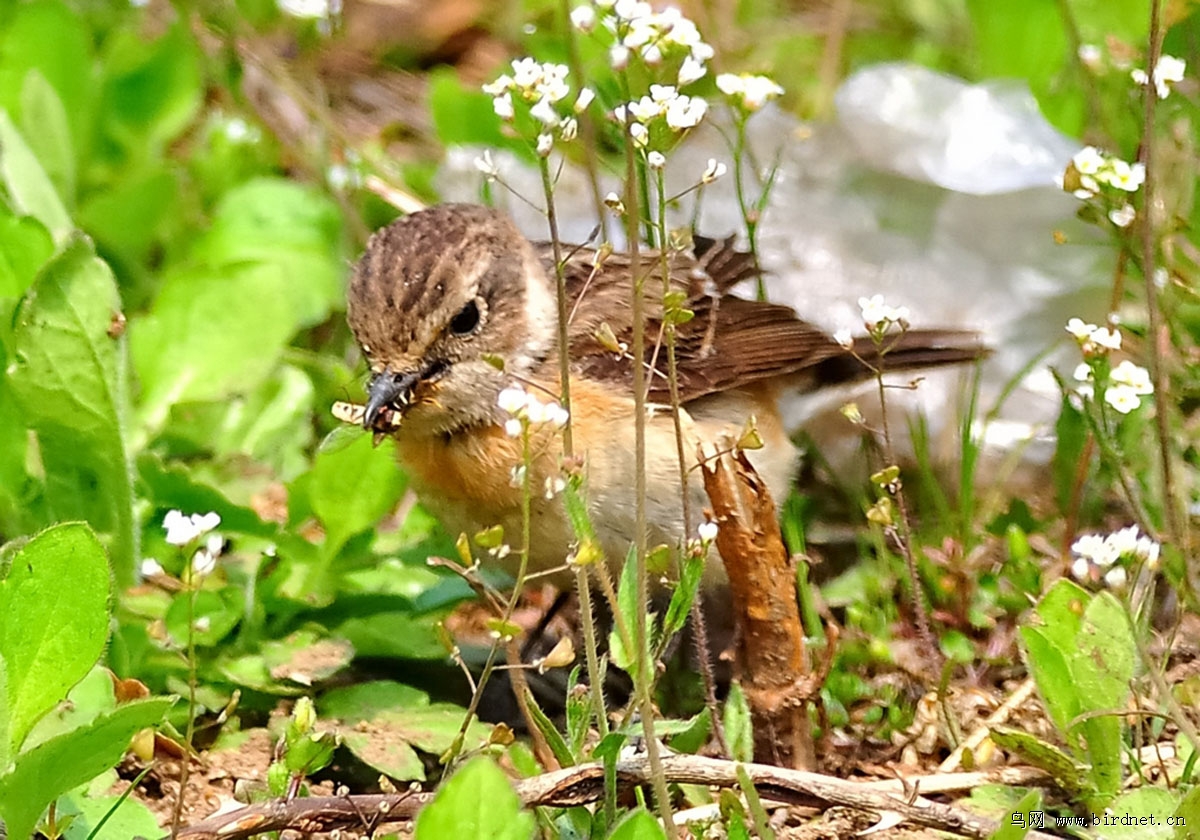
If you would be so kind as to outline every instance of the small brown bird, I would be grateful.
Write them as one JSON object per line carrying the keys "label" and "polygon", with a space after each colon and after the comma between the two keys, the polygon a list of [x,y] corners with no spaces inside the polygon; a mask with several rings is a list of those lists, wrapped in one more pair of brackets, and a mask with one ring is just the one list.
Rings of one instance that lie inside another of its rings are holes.
{"label": "small brown bird", "polygon": [[[502,524],[510,541],[521,533],[521,490],[513,475],[522,461],[522,444],[504,430],[509,413],[497,403],[502,390],[519,383],[545,403],[560,393],[555,265],[551,246],[530,244],[504,214],[479,206],[448,203],[403,218],[373,234],[349,284],[348,321],[371,369],[363,426],[394,435],[400,460],[420,497],[454,534]],[[781,498],[795,472],[797,453],[780,419],[776,396],[789,390],[807,391],[869,377],[871,365],[910,369],[974,360],[984,352],[975,333],[953,330],[909,330],[881,358],[874,343],[861,337],[848,349],[785,306],[739,298],[728,293],[735,284],[756,274],[750,258],[725,243],[702,241],[693,252],[668,256],[670,283],[695,315],[677,330],[677,376],[687,453],[695,453],[699,442],[739,435],[753,417],[764,446],[749,455],[773,494]],[[569,316],[570,418],[575,454],[582,460],[589,506],[599,540],[610,558],[624,558],[635,531],[633,358],[631,354],[633,268],[628,255],[563,246]],[[646,430],[648,544],[676,545],[685,538],[674,422],[669,409],[666,351],[658,346],[664,312],[659,253],[641,251],[645,295],[648,401]],[[561,566],[576,540],[559,500],[541,490],[561,475],[562,434],[548,426],[537,433],[530,563],[533,570]],[[689,482],[693,512],[707,504],[699,478]]]}

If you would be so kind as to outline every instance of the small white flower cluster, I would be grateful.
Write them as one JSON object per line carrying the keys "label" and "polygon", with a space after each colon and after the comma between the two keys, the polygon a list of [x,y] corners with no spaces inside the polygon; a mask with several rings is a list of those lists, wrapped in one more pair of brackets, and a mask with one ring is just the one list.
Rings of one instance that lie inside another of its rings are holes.
{"label": "small white flower cluster", "polygon": [[[566,80],[569,70],[565,64],[541,63],[529,57],[511,61],[512,74],[503,74],[491,83],[482,86],[482,90],[493,98],[493,109],[505,122],[513,122],[516,116],[513,94],[529,105],[529,114],[540,126],[537,142],[537,153],[544,157],[548,155],[554,144],[554,131],[562,140],[570,142],[577,135],[578,125],[575,117],[560,113],[558,105],[570,95],[570,87]],[[579,93],[572,107],[573,112],[577,114],[585,110],[594,98],[594,92],[584,87]]]}
{"label": "small white flower cluster", "polygon": [[1074,316],[1068,322],[1065,329],[1077,340],[1085,357],[1107,354],[1107,351],[1121,349],[1121,335],[1119,331],[1106,327],[1099,327]]}
{"label": "small white flower cluster", "polygon": [[162,525],[166,532],[166,540],[170,545],[183,546],[218,527],[221,521],[219,514],[212,512],[204,514],[192,514],[186,517],[180,510],[171,510],[164,517]]}
{"label": "small white flower cluster", "polygon": [[617,122],[628,127],[629,134],[638,148],[647,148],[650,142],[650,125],[661,118],[673,132],[682,132],[697,126],[707,112],[707,103],[704,99],[681,94],[675,86],[651,84],[649,95],[616,107],[612,115]]}
{"label": "small white flower cluster", "polygon": [[1106,154],[1092,146],[1088,146],[1076,153],[1060,180],[1059,186],[1069,191],[1077,198],[1086,200],[1101,194],[1104,187],[1114,188],[1117,195],[1109,194],[1110,204],[1107,215],[1110,221],[1118,227],[1125,228],[1136,219],[1136,210],[1121,194],[1137,192],[1145,181],[1145,168],[1141,162],[1130,163],[1120,158]]}
{"label": "small white flower cluster", "polygon": [[1183,80],[1186,69],[1186,61],[1169,55],[1161,55],[1155,66],[1152,74],[1148,75],[1144,69],[1136,68],[1130,72],[1131,77],[1135,83],[1145,86],[1152,82],[1159,99],[1164,99],[1168,97],[1171,91],[1171,86]]}
{"label": "small white flower cluster", "polygon": [[1074,379],[1081,383],[1077,391],[1085,400],[1094,398],[1097,379],[1102,379],[1104,386],[1104,402],[1121,414],[1128,414],[1140,406],[1142,397],[1152,394],[1154,389],[1147,370],[1129,360],[1123,360],[1113,368],[1109,366],[1108,356],[1111,351],[1120,349],[1122,342],[1121,334],[1118,330],[1107,327],[1100,327],[1072,317],[1065,328],[1078,342],[1085,359],[1074,371]]}
{"label": "small white flower cluster", "polygon": [[715,82],[718,88],[737,108],[748,114],[757,112],[768,102],[782,95],[785,90],[768,76],[748,74],[733,74],[727,73],[718,75]]}
{"label": "small white flower cluster", "polygon": [[686,85],[696,81],[707,73],[706,63],[714,56],[713,48],[703,41],[695,24],[673,6],[656,13],[649,3],[642,0],[595,0],[594,4],[577,7],[571,14],[572,23],[583,32],[593,32],[598,19],[615,39],[609,50],[610,65],[617,70],[624,69],[633,55],[637,55],[647,65],[656,66],[668,59],[681,59],[676,75],[677,85]]}
{"label": "small white flower cluster", "polygon": [[[869,298],[865,297],[859,298],[858,303],[861,310],[864,325],[873,336],[881,336],[885,333],[894,325],[903,330],[908,328],[910,312],[907,306],[894,307],[886,304],[882,295],[877,294]],[[847,331],[839,331],[837,338],[839,344],[846,346],[848,342],[852,342]]]}
{"label": "small white flower cluster", "polygon": [[500,392],[496,403],[511,417],[505,422],[505,432],[511,437],[521,437],[529,427],[548,424],[557,429],[565,427],[569,420],[569,414],[565,408],[553,401],[544,403],[518,385],[514,385],[506,388]]}
{"label": "small white flower cluster", "polygon": [[1083,583],[1094,578],[1093,570],[1102,575],[1106,585],[1114,589],[1123,588],[1127,581],[1126,569],[1118,563],[1137,560],[1144,562],[1149,570],[1156,570],[1159,564],[1160,544],[1147,536],[1138,534],[1138,526],[1132,525],[1107,535],[1091,534],[1081,536],[1071,547],[1076,556],[1071,568],[1072,576]]}

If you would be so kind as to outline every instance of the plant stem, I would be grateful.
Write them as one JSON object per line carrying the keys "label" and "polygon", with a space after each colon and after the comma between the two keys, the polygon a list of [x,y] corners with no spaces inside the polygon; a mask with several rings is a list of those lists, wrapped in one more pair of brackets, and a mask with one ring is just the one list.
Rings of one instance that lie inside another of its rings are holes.
{"label": "plant stem", "polygon": [[645,320],[644,286],[646,273],[639,258],[639,179],[635,169],[634,140],[626,125],[626,152],[625,216],[632,273],[632,355],[635,434],[635,576],[637,588],[636,613],[634,632],[636,670],[635,681],[636,704],[640,714],[648,760],[651,766],[656,805],[665,831],[670,840],[676,840],[677,834],[671,811],[669,794],[654,731],[654,711],[650,689],[653,672],[648,656],[646,640],[648,629],[648,572],[646,558],[647,542],[645,425],[646,421]]}

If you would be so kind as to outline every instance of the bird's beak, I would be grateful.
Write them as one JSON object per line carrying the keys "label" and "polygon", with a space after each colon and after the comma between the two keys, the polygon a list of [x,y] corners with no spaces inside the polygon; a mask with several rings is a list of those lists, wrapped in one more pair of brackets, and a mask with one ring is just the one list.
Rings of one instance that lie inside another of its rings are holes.
{"label": "bird's beak", "polygon": [[392,407],[401,412],[409,404],[413,389],[420,377],[415,373],[395,373],[386,368],[383,371],[373,374],[367,386],[368,399],[363,417],[363,429],[372,430],[375,422],[384,408]]}

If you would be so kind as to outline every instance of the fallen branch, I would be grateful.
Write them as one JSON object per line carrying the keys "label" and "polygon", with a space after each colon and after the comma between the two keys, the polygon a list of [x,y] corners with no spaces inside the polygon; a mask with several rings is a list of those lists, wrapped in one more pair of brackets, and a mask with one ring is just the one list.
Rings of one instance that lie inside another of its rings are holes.
{"label": "fallen branch", "polygon": [[[932,802],[924,795],[969,790],[983,784],[1053,786],[1052,776],[1036,768],[1012,767],[988,771],[870,782],[854,782],[820,774],[760,764],[744,764],[745,770],[763,798],[785,803],[821,808],[840,806],[881,814],[894,814],[914,824],[981,840],[995,833],[1000,823],[952,806]],[[243,840],[268,831],[293,830],[312,833],[335,830],[370,830],[388,823],[409,821],[435,794],[424,792],[307,798],[263,803],[213,817],[179,831],[178,840]],[[601,763],[588,763],[519,781],[513,786],[526,807],[573,807],[603,801],[605,772]],[[737,762],[675,753],[661,758],[667,782],[738,789]],[[649,783],[650,765],[643,753],[621,757],[617,764],[617,785],[623,789]],[[1025,836],[1047,840],[1051,836],[1031,831]]]}

